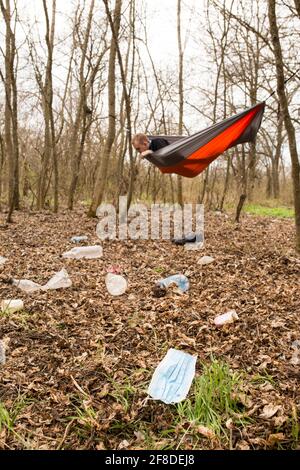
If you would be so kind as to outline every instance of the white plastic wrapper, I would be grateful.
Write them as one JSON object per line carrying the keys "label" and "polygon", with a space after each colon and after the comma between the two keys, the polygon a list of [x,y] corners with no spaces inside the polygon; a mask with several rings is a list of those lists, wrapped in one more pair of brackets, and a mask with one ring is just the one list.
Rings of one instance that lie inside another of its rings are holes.
{"label": "white plastic wrapper", "polygon": [[220,326],[224,325],[225,324],[232,323],[238,320],[239,318],[235,310],[231,310],[226,313],[220,315],[215,318],[214,321],[215,325]]}
{"label": "white plastic wrapper", "polygon": [[206,265],[212,263],[214,260],[214,258],[210,256],[205,256],[201,257],[198,261],[198,264],[202,265]]}

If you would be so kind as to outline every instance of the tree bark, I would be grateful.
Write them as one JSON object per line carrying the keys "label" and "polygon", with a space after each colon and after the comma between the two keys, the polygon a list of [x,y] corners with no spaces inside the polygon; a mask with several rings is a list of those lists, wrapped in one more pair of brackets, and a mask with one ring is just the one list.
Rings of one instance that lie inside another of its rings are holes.
{"label": "tree bark", "polygon": [[282,130],[283,126],[283,117],[281,112],[280,111],[277,130],[277,140],[274,157],[272,159],[272,192],[274,199],[278,199],[280,194],[279,173],[279,164],[282,146],[283,140]]}
{"label": "tree bark", "polygon": [[238,205],[236,211],[235,222],[239,223],[240,216],[244,203],[246,199],[246,194],[241,194],[240,197]]}
{"label": "tree bark", "polygon": [[220,209],[222,212],[224,205],[225,199],[228,189],[229,185],[230,169],[230,161],[231,157],[230,154],[228,154],[227,159],[226,171],[225,182],[221,200],[220,205]]}

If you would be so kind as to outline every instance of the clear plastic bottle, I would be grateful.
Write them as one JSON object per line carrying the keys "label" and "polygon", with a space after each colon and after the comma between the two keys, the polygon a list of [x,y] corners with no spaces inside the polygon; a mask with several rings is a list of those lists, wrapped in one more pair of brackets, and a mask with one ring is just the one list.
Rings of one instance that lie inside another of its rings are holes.
{"label": "clear plastic bottle", "polygon": [[172,284],[176,284],[179,289],[183,292],[185,292],[189,290],[189,281],[187,277],[185,275],[181,274],[177,274],[168,277],[164,279],[159,280],[158,282],[158,286],[167,288]]}
{"label": "clear plastic bottle", "polygon": [[123,276],[109,272],[106,276],[105,279],[106,286],[108,291],[111,295],[116,296],[124,294],[127,288],[127,282],[125,278]]}
{"label": "clear plastic bottle", "polygon": [[35,292],[41,289],[41,286],[38,284],[30,280],[23,279],[19,280],[17,279],[13,279],[12,282],[12,284],[27,293]]}
{"label": "clear plastic bottle", "polygon": [[63,253],[62,257],[66,258],[75,259],[79,259],[83,258],[90,259],[94,259],[102,257],[103,253],[103,251],[102,246],[98,245],[93,246],[76,247],[67,252]]}
{"label": "clear plastic bottle", "polygon": [[225,324],[232,323],[237,320],[239,319],[239,318],[235,310],[231,310],[221,315],[217,316],[214,320],[215,325],[220,326],[224,325]]}

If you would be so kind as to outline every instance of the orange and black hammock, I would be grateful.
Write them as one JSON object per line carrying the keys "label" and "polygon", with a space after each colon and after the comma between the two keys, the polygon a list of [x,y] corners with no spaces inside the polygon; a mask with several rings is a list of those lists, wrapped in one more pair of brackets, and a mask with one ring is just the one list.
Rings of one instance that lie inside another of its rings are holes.
{"label": "orange and black hammock", "polygon": [[170,144],[145,157],[149,162],[157,166],[162,173],[175,173],[187,177],[195,177],[208,167],[208,165],[227,149],[239,144],[249,142],[254,142],[255,138],[260,126],[265,106],[264,101],[238,114],[199,132],[189,137],[175,136],[149,136],[150,138],[159,137],[164,137]]}

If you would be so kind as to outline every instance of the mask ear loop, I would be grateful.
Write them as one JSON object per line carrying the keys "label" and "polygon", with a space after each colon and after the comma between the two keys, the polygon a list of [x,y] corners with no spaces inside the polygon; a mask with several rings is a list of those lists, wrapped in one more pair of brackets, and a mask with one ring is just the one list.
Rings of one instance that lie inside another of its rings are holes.
{"label": "mask ear loop", "polygon": [[[141,406],[146,406],[149,400],[150,402],[151,398],[148,394],[143,401],[142,399]],[[152,399],[153,401],[155,400],[153,399]]]}

